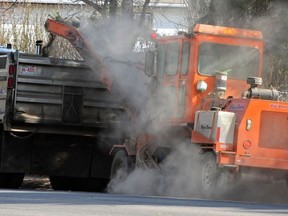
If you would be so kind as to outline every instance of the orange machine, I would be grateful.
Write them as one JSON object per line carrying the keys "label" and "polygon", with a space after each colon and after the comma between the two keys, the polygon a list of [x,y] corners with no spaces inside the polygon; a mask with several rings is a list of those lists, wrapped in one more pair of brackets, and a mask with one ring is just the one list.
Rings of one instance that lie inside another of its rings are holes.
{"label": "orange machine", "polygon": [[[281,93],[275,90],[260,89],[264,47],[262,34],[258,31],[207,25],[197,24],[191,34],[184,33],[169,37],[160,37],[155,39],[156,52],[148,52],[146,56],[146,74],[154,78],[154,89],[147,107],[153,107],[153,118],[149,118],[142,126],[141,134],[137,135],[136,139],[128,137],[124,144],[114,146],[112,150],[114,157],[110,173],[115,173],[117,169],[131,163],[131,156],[135,156],[137,166],[156,167],[165,160],[166,156],[182,142],[197,147],[197,151],[191,153],[191,157],[198,158],[196,168],[192,164],[191,173],[196,172],[191,182],[197,183],[203,195],[211,194],[222,180],[228,181],[251,169],[261,178],[277,179],[288,178],[288,136],[285,132],[288,125],[288,103],[280,101]],[[89,52],[89,58],[94,57],[99,60],[99,56],[93,53],[85,43],[85,41],[75,27],[62,24],[52,20],[47,20],[46,29],[50,32],[68,39],[81,52],[85,50],[83,57],[86,61],[85,53]],[[112,87],[110,82],[104,82],[108,88]],[[77,46],[80,38],[81,46]]]}
{"label": "orange machine", "polygon": [[[275,180],[288,178],[288,136],[285,131],[288,125],[288,103],[283,101],[284,99],[281,92],[275,90],[258,88],[262,83],[261,77],[264,44],[261,32],[248,30],[198,24],[191,34],[186,34],[170,37],[163,37],[156,40],[157,47],[156,60],[156,71],[150,70],[147,74],[154,74],[159,89],[164,92],[169,109],[168,113],[170,125],[161,131],[142,136],[137,143],[137,163],[148,167],[155,166],[158,161],[163,161],[163,155],[168,154],[167,148],[173,150],[182,142],[197,146],[197,153],[191,151],[191,157],[198,158],[191,167],[192,177],[191,182],[198,183],[198,188],[203,195],[209,195],[226,182],[232,180],[239,179],[240,174],[252,174],[261,180]],[[154,58],[155,53],[148,53],[148,60]],[[153,68],[151,64],[147,69]]]}

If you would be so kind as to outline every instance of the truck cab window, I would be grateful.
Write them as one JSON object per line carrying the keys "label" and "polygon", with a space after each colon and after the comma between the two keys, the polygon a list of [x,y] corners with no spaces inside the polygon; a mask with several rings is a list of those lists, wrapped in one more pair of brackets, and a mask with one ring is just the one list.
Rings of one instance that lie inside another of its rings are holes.
{"label": "truck cab window", "polygon": [[190,44],[189,42],[185,42],[183,45],[182,52],[181,67],[181,73],[182,75],[186,75],[188,71],[189,60],[190,54]]}
{"label": "truck cab window", "polygon": [[180,43],[171,43],[167,45],[165,60],[165,69],[164,73],[167,75],[176,75],[177,73],[178,65],[179,53],[180,47]]}
{"label": "truck cab window", "polygon": [[257,76],[258,72],[258,67],[260,59],[260,54],[258,49],[253,47],[235,46],[230,45],[207,43],[201,43],[199,50],[199,54],[198,71],[200,74],[213,76],[216,72],[223,71],[228,71],[228,78],[246,80],[247,76]]}
{"label": "truck cab window", "polygon": [[165,45],[158,45],[157,50],[158,48],[157,57],[157,76],[162,76],[164,71],[165,55]]}

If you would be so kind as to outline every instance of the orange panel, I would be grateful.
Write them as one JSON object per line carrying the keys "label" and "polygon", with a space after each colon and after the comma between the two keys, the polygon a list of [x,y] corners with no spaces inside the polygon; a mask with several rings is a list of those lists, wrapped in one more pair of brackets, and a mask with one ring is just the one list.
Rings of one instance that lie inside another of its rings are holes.
{"label": "orange panel", "polygon": [[[248,101],[247,107],[240,112],[235,114],[239,116],[236,119],[237,124],[236,147],[236,152],[237,156],[236,160],[236,164],[245,166],[280,169],[288,170],[288,133],[286,133],[288,125],[288,106],[283,102],[255,99],[247,100],[234,100],[228,109],[233,112],[232,106],[237,107],[236,104],[239,104],[245,101]],[[251,128],[247,130],[247,120],[251,120]],[[243,146],[248,143],[251,147]]]}
{"label": "orange panel", "polygon": [[261,119],[259,135],[259,147],[269,148],[276,149],[283,149],[288,150],[288,135],[287,131],[288,127],[288,113],[277,112],[267,111],[262,111],[261,114]]}

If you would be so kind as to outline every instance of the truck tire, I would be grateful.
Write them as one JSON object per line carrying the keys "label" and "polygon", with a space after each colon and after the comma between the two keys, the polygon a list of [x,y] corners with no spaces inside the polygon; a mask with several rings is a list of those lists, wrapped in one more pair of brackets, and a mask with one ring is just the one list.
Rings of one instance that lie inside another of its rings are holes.
{"label": "truck tire", "polygon": [[196,189],[199,195],[204,198],[209,198],[213,196],[217,186],[218,180],[218,176],[217,171],[218,173],[217,166],[215,156],[212,152],[207,152],[199,156],[198,161],[199,162],[195,163],[193,168],[194,172],[193,175],[195,179],[196,185]]}
{"label": "truck tire", "polygon": [[105,192],[108,184],[109,183],[109,179],[101,178],[90,178],[89,181],[89,191],[98,192]]}
{"label": "truck tire", "polygon": [[53,189],[53,190],[72,191],[87,191],[92,192],[90,191],[97,192],[104,192],[108,183],[108,179],[88,178],[73,177],[57,176],[50,176],[50,182]]}
{"label": "truck tire", "polygon": [[50,176],[49,179],[50,177],[50,181],[51,187],[55,190],[62,190],[66,191],[71,190],[71,182],[68,177],[58,176]]}
{"label": "truck tire", "polygon": [[0,173],[0,187],[2,188],[13,189],[17,189],[22,185],[25,174],[23,173]]}
{"label": "truck tire", "polygon": [[133,161],[132,158],[127,155],[123,150],[119,150],[114,156],[112,162],[110,176],[110,180],[116,178],[119,180],[122,180],[126,178],[128,174],[131,170],[133,165]]}

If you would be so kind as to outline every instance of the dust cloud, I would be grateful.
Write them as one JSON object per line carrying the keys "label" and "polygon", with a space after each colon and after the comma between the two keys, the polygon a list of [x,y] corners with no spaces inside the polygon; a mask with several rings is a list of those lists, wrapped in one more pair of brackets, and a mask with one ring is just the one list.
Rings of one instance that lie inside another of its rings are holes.
{"label": "dust cloud", "polygon": [[241,178],[228,181],[223,184],[217,186],[216,190],[212,193],[208,195],[203,195],[199,188],[200,186],[196,179],[198,179],[202,174],[198,166],[199,157],[192,153],[199,152],[199,150],[196,146],[189,144],[180,144],[177,148],[173,150],[159,166],[158,168],[152,169],[146,169],[142,167],[138,167],[130,173],[123,173],[124,171],[120,169],[115,177],[109,183],[107,189],[107,193],[154,196],[159,196],[189,198],[193,198],[223,200],[241,201],[258,203],[281,204],[286,205],[288,204],[287,200],[288,190],[285,180],[270,181],[265,182],[261,176],[256,177],[247,173],[242,174]]}
{"label": "dust cloud", "polygon": [[[139,33],[139,28],[135,26],[133,22],[127,21],[124,23],[112,23],[96,24],[88,22],[81,26],[80,30],[88,42],[90,48],[95,50],[103,59],[107,63],[115,81],[120,87],[121,92],[115,92],[129,101],[129,105],[135,108],[137,114],[137,118],[134,122],[133,126],[134,130],[138,132],[144,130],[148,127],[155,132],[163,129],[156,123],[168,117],[170,111],[175,101],[167,99],[170,97],[165,97],[169,92],[162,92],[151,98],[150,95],[152,90],[150,78],[145,75],[143,70],[133,67],[135,62],[144,64],[144,53],[131,53],[135,39]],[[160,167],[153,169],[146,169],[138,167],[128,174],[120,169],[115,178],[110,181],[107,190],[110,193],[120,193],[154,195],[188,195],[195,190],[189,189],[191,180],[189,171],[191,161],[190,152],[193,151],[190,146],[183,145],[168,156]],[[123,127],[130,127],[131,123],[127,122],[127,124],[123,123]],[[131,65],[122,64],[123,61],[131,62]]]}
{"label": "dust cloud", "polygon": [[[84,36],[89,48],[101,56],[102,63],[108,66],[109,74],[111,74],[113,79],[112,92],[118,99],[124,101],[127,107],[131,108],[132,112],[138,112],[143,104],[146,102],[149,95],[149,86],[150,78],[145,75],[144,71],[145,53],[143,52],[133,52],[135,49],[135,45],[139,40],[139,38],[144,36],[150,32],[137,26],[136,23],[131,20],[118,20],[112,19],[112,21],[107,21],[102,23],[84,22],[80,27],[80,31]],[[149,42],[147,41],[147,47]]]}
{"label": "dust cloud", "polygon": [[157,195],[170,196],[187,197],[197,196],[197,189],[193,183],[195,173],[191,170],[195,163],[195,157],[191,157],[194,152],[199,152],[197,146],[186,144],[181,144],[173,151],[172,151],[158,167],[154,169],[147,169],[139,167],[137,168],[127,175],[123,175],[123,173],[118,173],[114,179],[112,179],[108,186],[108,193],[123,193],[127,194],[148,195]]}
{"label": "dust cloud", "polygon": [[[145,59],[145,50],[154,48],[149,36],[152,30],[144,27],[140,27],[132,20],[123,19],[118,20],[112,19],[112,21],[105,21],[102,23],[95,23],[90,21],[82,22],[79,30],[83,35],[90,49],[97,53],[101,57],[102,63],[108,66],[109,72],[112,76],[113,80],[112,89],[111,93],[121,101],[128,114],[132,113],[133,119],[133,124],[129,121],[123,122],[121,130],[129,129],[130,134],[133,133],[132,136],[137,135],[139,131],[143,131],[148,127],[152,130],[163,130],[158,127],[159,120],[167,118],[170,112],[174,107],[176,98],[166,97],[170,94],[169,90],[161,90],[161,92],[156,92],[154,87],[157,85],[155,79],[147,76],[144,71]],[[153,90],[153,97],[150,96]]]}

